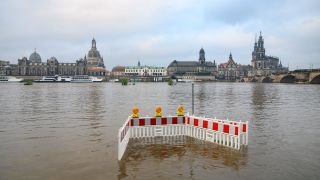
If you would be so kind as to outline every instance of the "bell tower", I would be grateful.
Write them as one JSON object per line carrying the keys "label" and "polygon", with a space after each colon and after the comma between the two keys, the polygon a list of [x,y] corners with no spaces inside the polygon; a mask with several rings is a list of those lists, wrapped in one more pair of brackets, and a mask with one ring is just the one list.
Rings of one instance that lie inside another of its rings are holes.
{"label": "bell tower", "polygon": [[262,36],[261,32],[260,30],[260,34],[257,45],[257,59],[261,60],[264,59],[265,59],[265,51],[264,44],[264,40]]}
{"label": "bell tower", "polygon": [[260,30],[260,34],[257,42],[256,38],[255,37],[254,49],[252,53],[252,66],[255,68],[260,69],[262,66],[263,62],[266,58],[264,44],[264,39],[263,39],[261,31]]}
{"label": "bell tower", "polygon": [[205,52],[203,48],[201,48],[199,54],[199,63],[201,64],[205,64]]}

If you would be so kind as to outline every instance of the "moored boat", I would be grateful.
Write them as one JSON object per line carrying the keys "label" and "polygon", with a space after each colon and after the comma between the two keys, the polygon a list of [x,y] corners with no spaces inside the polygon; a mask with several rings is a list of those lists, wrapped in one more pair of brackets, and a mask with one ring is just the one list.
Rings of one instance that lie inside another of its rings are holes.
{"label": "moored boat", "polygon": [[23,79],[21,78],[17,78],[13,76],[0,76],[0,82],[3,82],[1,83],[6,82],[11,83],[15,83],[23,81]]}
{"label": "moored boat", "polygon": [[57,75],[53,76],[44,76],[39,80],[35,80],[35,82],[50,82],[54,83],[63,82],[71,82],[71,77],[69,76],[62,76]]}
{"label": "moored boat", "polygon": [[90,76],[90,77],[93,83],[94,82],[102,82],[103,80],[104,79],[100,78],[94,76]]}
{"label": "moored boat", "polygon": [[119,82],[119,79],[110,79],[109,82]]}
{"label": "moored boat", "polygon": [[74,83],[91,83],[93,82],[92,78],[91,78],[87,75],[76,75],[72,77],[71,82]]}
{"label": "moored boat", "polygon": [[61,76],[61,78],[59,82],[71,82],[72,77],[68,76]]}
{"label": "moored boat", "polygon": [[44,76],[39,80],[35,80],[35,82],[54,82],[58,81],[58,76]]}

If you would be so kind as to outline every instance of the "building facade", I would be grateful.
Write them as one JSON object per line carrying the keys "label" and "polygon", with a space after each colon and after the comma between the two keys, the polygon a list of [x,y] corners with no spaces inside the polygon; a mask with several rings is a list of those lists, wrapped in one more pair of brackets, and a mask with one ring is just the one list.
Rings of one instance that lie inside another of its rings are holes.
{"label": "building facade", "polygon": [[86,61],[87,60],[87,74],[89,75],[96,76],[103,76],[107,73],[106,72],[104,64],[103,57],[99,54],[101,53],[97,50],[96,41],[94,38],[92,39],[91,48],[88,53],[88,57],[87,59],[86,60],[86,56],[85,57]]}
{"label": "building facade", "polygon": [[46,62],[36,62],[29,60],[25,57],[18,59],[17,70],[12,69],[12,73],[10,75],[31,76],[46,76],[61,75],[65,76],[82,75],[86,75],[87,73],[86,61],[85,60],[81,58],[74,63],[59,63],[59,61],[54,57],[49,58]]}
{"label": "building facade", "polygon": [[129,66],[125,67],[125,76],[129,76],[144,77],[163,77],[167,75],[167,71],[165,67],[147,66],[141,66],[139,61],[137,66]]}
{"label": "building facade", "polygon": [[75,63],[62,63],[57,60],[57,58],[53,57],[49,58],[46,62],[42,62],[41,55],[35,50],[30,56],[28,60],[26,56],[20,59],[18,59],[18,64],[8,64],[5,66],[0,66],[1,73],[5,72],[5,75],[26,76],[47,76],[60,75],[65,76],[84,75],[101,76],[105,76],[106,72],[104,65],[103,59],[100,54],[96,47],[96,42],[94,38],[92,41],[91,48],[88,53],[88,60],[86,55],[82,58],[78,59]]}
{"label": "building facade", "polygon": [[232,57],[232,55],[230,52],[229,59],[226,63],[221,63],[218,67],[218,79],[229,80],[234,80],[238,78],[239,76],[238,64],[236,63],[235,62]]}
{"label": "building facade", "polygon": [[203,48],[201,48],[199,52],[199,57],[198,61],[179,61],[175,60],[170,63],[167,69],[168,73],[168,75],[173,76],[199,76],[204,75],[208,76],[212,75],[216,68],[215,60],[214,62],[210,62],[206,61],[205,56],[205,52]]}
{"label": "building facade", "polygon": [[289,71],[288,70],[288,68],[286,68],[282,67],[281,61],[279,61],[279,58],[274,56],[267,56],[265,53],[264,40],[260,31],[260,35],[258,41],[255,40],[254,47],[254,49],[252,53],[252,59],[251,61],[253,69],[252,70],[250,74],[253,76],[258,75],[270,75],[274,73],[283,72]]}
{"label": "building facade", "polygon": [[10,68],[10,64],[9,61],[6,61],[0,60],[0,75],[6,75],[7,74],[7,70],[8,72]]}
{"label": "building facade", "polygon": [[217,79],[222,80],[234,81],[243,77],[246,77],[251,68],[251,66],[249,65],[244,65],[238,64],[234,61],[231,53],[230,53],[228,61],[225,63],[221,63],[218,67]]}

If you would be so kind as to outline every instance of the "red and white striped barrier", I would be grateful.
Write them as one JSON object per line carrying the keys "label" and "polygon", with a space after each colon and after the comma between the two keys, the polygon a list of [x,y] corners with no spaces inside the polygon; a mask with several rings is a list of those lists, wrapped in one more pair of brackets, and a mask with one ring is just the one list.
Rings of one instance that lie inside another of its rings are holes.
{"label": "red and white striped barrier", "polygon": [[185,123],[185,117],[183,116],[170,116],[166,117],[152,117],[136,118],[132,118],[130,121],[130,126],[142,126],[165,125],[186,124]]}
{"label": "red and white striped barrier", "polygon": [[122,157],[125,152],[127,145],[131,136],[130,130],[131,130],[130,122],[131,118],[130,115],[123,125],[119,130],[118,139],[118,160],[121,160]]}
{"label": "red and white striped barrier", "polygon": [[207,141],[215,143],[236,149],[240,149],[241,145],[248,145],[248,121],[244,122],[239,122],[227,120],[213,119],[209,118],[185,115],[185,116],[152,117],[147,117],[133,118],[129,116],[125,123],[119,130],[118,154],[118,158],[120,161],[125,151],[130,138],[154,137],[159,136],[188,136]]}
{"label": "red and white striped barrier", "polygon": [[248,121],[244,122],[239,122],[226,120],[212,119],[203,117],[187,116],[186,121],[187,131],[185,135],[204,140],[230,147],[237,149],[240,149],[240,145],[248,145],[248,131],[247,127],[248,125]]}

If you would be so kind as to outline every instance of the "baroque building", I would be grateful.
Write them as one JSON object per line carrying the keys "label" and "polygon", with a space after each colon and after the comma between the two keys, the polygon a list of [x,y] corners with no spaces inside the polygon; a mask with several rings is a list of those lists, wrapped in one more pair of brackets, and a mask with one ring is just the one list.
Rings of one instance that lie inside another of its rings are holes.
{"label": "baroque building", "polygon": [[281,61],[279,61],[279,58],[274,56],[267,56],[265,53],[264,40],[260,30],[260,35],[258,41],[255,40],[254,47],[254,49],[252,53],[252,59],[251,61],[253,69],[251,72],[252,77],[253,76],[258,75],[270,75],[274,73],[283,72],[289,71],[288,70],[288,68],[286,68],[282,67]]}
{"label": "baroque building", "polygon": [[103,59],[100,54],[96,47],[96,42],[94,38],[92,41],[91,48],[88,53],[88,60],[86,55],[82,58],[78,59],[75,63],[62,63],[57,60],[57,58],[53,57],[49,58],[46,62],[42,62],[41,55],[35,50],[30,56],[28,60],[26,56],[20,59],[19,58],[17,64],[6,65],[4,70],[0,70],[7,75],[26,76],[49,76],[58,75],[67,76],[82,75],[101,76],[105,76],[106,72],[104,65]]}
{"label": "baroque building", "polygon": [[[101,53],[97,50],[96,41],[94,38],[92,39],[91,48],[88,53],[87,66],[88,75],[99,76],[105,75],[106,72],[105,69],[103,58],[100,54]],[[85,58],[86,60],[86,57]]]}
{"label": "baroque building", "polygon": [[201,48],[199,52],[199,57],[198,61],[179,61],[175,60],[170,63],[167,69],[168,73],[168,75],[173,76],[199,76],[203,75],[210,76],[215,71],[216,67],[215,60],[214,62],[210,62],[206,61],[205,56],[205,52],[203,48]]}
{"label": "baroque building", "polygon": [[30,76],[45,76],[62,75],[66,76],[81,75],[85,75],[87,71],[86,70],[86,62],[81,58],[74,63],[59,63],[57,59],[54,57],[49,58],[46,63],[43,62],[39,63],[33,62],[29,60],[25,57],[24,57],[20,59],[18,59],[17,69],[18,70],[11,74],[13,75]]}
{"label": "baroque building", "polygon": [[0,75],[4,75],[8,74],[7,71],[10,71],[11,67],[10,69],[10,63],[11,62],[7,61],[0,60]]}
{"label": "baroque building", "polygon": [[217,79],[222,80],[234,81],[243,77],[245,77],[247,76],[249,71],[251,68],[251,66],[249,65],[243,65],[239,64],[234,61],[231,53],[230,52],[229,59],[226,63],[222,63],[218,66],[218,70]]}
{"label": "baroque building", "polygon": [[41,63],[42,61],[41,60],[41,56],[36,52],[36,48],[35,51],[30,55],[29,60],[30,62],[35,63]]}
{"label": "baroque building", "polygon": [[232,55],[230,52],[229,59],[226,63],[221,63],[218,67],[218,79],[233,80],[237,79],[239,77],[238,64],[236,63],[235,62],[232,57]]}

